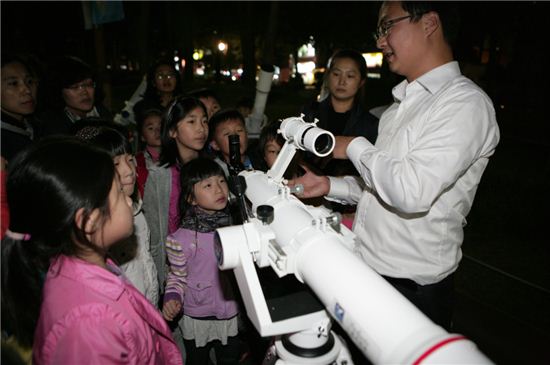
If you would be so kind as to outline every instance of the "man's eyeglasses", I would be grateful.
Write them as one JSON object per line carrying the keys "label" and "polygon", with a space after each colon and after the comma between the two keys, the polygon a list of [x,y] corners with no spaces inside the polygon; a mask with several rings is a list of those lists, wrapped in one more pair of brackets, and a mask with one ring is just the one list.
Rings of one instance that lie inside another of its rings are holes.
{"label": "man's eyeglasses", "polygon": [[400,17],[388,20],[380,24],[377,29],[376,33],[373,34],[375,40],[377,41],[381,39],[382,37],[386,37],[389,33],[390,29],[397,23],[401,21],[412,17],[411,15],[407,15],[407,16]]}
{"label": "man's eyeglasses", "polygon": [[163,74],[158,73],[160,74],[156,74],[155,76],[158,80],[162,80],[166,79],[169,80],[176,77],[177,76],[173,73],[169,73]]}
{"label": "man's eyeglasses", "polygon": [[81,83],[72,85],[67,87],[67,89],[69,89],[73,91],[79,91],[85,89],[95,89],[96,85],[96,83],[94,82],[84,82],[86,83]]}

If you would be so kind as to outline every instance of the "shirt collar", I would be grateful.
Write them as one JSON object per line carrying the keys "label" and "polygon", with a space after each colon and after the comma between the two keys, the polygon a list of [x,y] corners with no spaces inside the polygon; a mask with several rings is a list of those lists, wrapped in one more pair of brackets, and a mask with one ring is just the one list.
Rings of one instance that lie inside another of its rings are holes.
{"label": "shirt collar", "polygon": [[435,68],[419,77],[410,84],[406,79],[393,88],[392,93],[396,101],[400,102],[406,97],[407,89],[409,89],[409,85],[413,85],[417,84],[432,94],[436,93],[449,81],[461,75],[461,72],[457,61],[452,61]]}
{"label": "shirt collar", "polygon": [[[79,120],[83,118],[73,113],[66,107],[65,106],[64,110],[68,118],[74,123]],[[85,118],[94,117],[95,117],[99,118],[100,116],[95,106],[85,115]]]}

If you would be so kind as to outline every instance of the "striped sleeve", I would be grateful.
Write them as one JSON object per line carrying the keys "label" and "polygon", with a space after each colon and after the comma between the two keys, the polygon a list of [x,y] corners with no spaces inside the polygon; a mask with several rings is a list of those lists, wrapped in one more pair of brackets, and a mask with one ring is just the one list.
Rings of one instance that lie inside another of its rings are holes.
{"label": "striped sleeve", "polygon": [[187,258],[183,250],[183,244],[171,238],[173,236],[168,236],[166,244],[166,251],[169,263],[169,271],[165,291],[165,302],[168,298],[173,299],[177,299],[183,304],[183,295],[187,285]]}

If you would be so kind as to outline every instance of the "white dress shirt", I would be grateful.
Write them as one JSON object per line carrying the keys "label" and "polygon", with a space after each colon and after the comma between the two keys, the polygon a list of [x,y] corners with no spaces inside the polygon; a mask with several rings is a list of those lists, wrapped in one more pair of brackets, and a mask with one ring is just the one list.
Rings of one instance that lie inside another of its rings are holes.
{"label": "white dress shirt", "polygon": [[434,69],[410,83],[404,80],[392,90],[395,101],[382,116],[379,126],[379,134],[375,146],[362,137],[355,138],[347,148],[347,155],[360,173],[362,181],[352,177],[331,178],[330,198],[358,204],[353,230],[361,240],[359,250],[364,260],[380,274],[392,277],[411,279],[421,285],[436,283],[455,271],[462,256],[461,247],[466,216],[469,212],[481,177],[499,140],[499,131],[491,100],[478,86],[462,75],[457,62],[451,62]]}

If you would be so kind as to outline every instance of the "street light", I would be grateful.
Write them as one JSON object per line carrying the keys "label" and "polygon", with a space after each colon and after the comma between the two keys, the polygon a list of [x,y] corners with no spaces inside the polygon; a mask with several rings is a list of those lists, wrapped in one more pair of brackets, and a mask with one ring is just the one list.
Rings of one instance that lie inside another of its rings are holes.
{"label": "street light", "polygon": [[221,70],[222,56],[226,54],[228,46],[227,43],[224,42],[220,40],[217,46],[219,52],[216,55],[215,62],[216,62],[215,66],[216,82],[220,82],[221,80]]}

